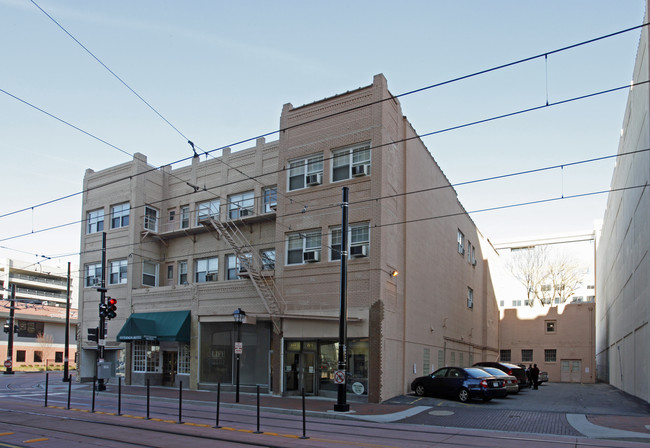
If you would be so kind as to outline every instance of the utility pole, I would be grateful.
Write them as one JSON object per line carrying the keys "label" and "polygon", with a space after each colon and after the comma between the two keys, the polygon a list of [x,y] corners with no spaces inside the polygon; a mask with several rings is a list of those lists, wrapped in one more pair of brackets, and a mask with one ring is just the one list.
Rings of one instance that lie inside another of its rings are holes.
{"label": "utility pole", "polygon": [[15,285],[13,284],[11,285],[10,306],[9,329],[8,335],[7,358],[4,365],[6,369],[4,374],[14,374],[13,369],[13,350],[14,334],[15,298]]}
{"label": "utility pole", "polygon": [[[105,277],[106,279],[106,232],[103,232],[102,237],[102,252],[101,275],[101,286],[96,290],[100,292],[99,317],[98,342],[96,372],[99,364],[104,362],[105,341],[105,313],[101,311],[104,310],[106,306],[106,291],[107,293]],[[97,384],[97,390],[100,391],[107,390],[103,378],[99,378]]]}
{"label": "utility pole", "polygon": [[347,372],[347,288],[348,229],[349,187],[342,187],[342,215],[341,238],[341,263],[340,286],[340,308],[339,331],[338,370],[335,375],[335,380],[338,385],[337,402],[334,406],[334,411],[343,412],[348,412],[350,407],[347,401],[346,390]]}
{"label": "utility pole", "polygon": [[69,371],[69,339],[70,317],[70,308],[71,304],[70,298],[71,268],[71,264],[72,263],[68,262],[67,283],[67,292],[66,313],[65,336],[64,359],[64,371],[63,382],[70,382]]}

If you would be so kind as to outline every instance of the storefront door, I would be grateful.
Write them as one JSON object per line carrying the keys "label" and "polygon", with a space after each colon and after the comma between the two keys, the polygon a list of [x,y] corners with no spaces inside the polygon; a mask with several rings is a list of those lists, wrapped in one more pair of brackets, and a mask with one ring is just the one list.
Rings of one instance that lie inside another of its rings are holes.
{"label": "storefront door", "polygon": [[286,351],[284,363],[285,392],[289,395],[300,395],[304,387],[305,394],[316,394],[315,383],[317,377],[316,372],[316,352],[302,351]]}
{"label": "storefront door", "polygon": [[175,379],[177,371],[178,353],[175,351],[163,351],[163,378],[162,380],[163,386],[175,386]]}

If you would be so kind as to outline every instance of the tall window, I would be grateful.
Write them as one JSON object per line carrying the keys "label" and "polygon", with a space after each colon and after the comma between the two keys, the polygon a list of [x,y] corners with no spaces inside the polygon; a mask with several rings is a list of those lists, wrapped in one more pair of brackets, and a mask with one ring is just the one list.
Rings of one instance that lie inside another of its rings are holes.
{"label": "tall window", "polygon": [[464,253],[465,236],[464,235],[459,229],[457,232],[457,242],[458,246],[457,249],[459,254],[463,255]]}
{"label": "tall window", "polygon": [[179,284],[183,285],[184,284],[188,282],[188,264],[186,260],[183,260],[178,262],[178,272]]}
{"label": "tall window", "polygon": [[247,192],[229,196],[228,199],[228,213],[230,219],[237,219],[241,217],[252,215],[254,211],[254,191],[249,191],[251,192]]}
{"label": "tall window", "polygon": [[158,210],[149,206],[145,206],[144,228],[153,232],[158,232]]}
{"label": "tall window", "polygon": [[182,229],[189,228],[190,224],[190,210],[189,205],[183,205],[185,206],[181,206],[180,213],[180,228]]}
{"label": "tall window", "polygon": [[190,374],[190,344],[180,344],[179,348],[178,359],[178,374]]}
{"label": "tall window", "polygon": [[129,223],[130,206],[128,202],[116,205],[111,207],[111,228],[115,229],[123,227],[128,227]]}
{"label": "tall window", "polygon": [[511,350],[509,349],[502,349],[504,350],[500,350],[500,361],[505,362],[510,362],[511,360]]}
{"label": "tall window", "polygon": [[133,372],[158,372],[160,369],[160,346],[148,341],[133,341]]}
{"label": "tall window", "polygon": [[531,349],[523,349],[522,348],[521,353],[522,362],[533,362],[533,350]]}
{"label": "tall window", "polygon": [[557,360],[556,349],[546,349],[544,350],[545,358],[545,362],[557,362]]}
{"label": "tall window", "polygon": [[102,263],[96,263],[94,264],[87,264],[85,267],[85,287],[95,287],[101,285],[102,273]]}
{"label": "tall window", "polygon": [[269,249],[261,251],[262,267],[263,270],[275,270],[275,249]]}
{"label": "tall window", "polygon": [[207,201],[197,204],[197,224],[206,219],[211,218],[218,220],[219,216],[220,200],[210,200],[212,201]]}
{"label": "tall window", "polygon": [[[360,246],[365,246],[366,250],[365,254],[367,255],[367,250],[369,243],[369,223],[361,223],[359,224],[351,224],[349,227],[348,239],[349,245],[348,251],[351,247]],[[330,256],[330,261],[341,260],[341,252],[342,236],[341,227],[339,226],[331,229]]]}
{"label": "tall window", "polygon": [[264,213],[268,213],[276,210],[277,204],[277,187],[275,186],[273,187],[268,187],[263,190],[263,199]]}
{"label": "tall window", "polygon": [[349,148],[333,151],[332,178],[333,182],[349,179],[362,173],[365,175],[370,173],[365,171],[370,165],[370,143],[364,143],[364,144]]}
{"label": "tall window", "polygon": [[195,261],[195,282],[198,283],[214,281],[217,281],[218,271],[218,257],[209,258],[201,259]]}
{"label": "tall window", "polygon": [[97,209],[87,213],[87,233],[90,234],[99,232],[103,231],[104,227],[104,209]]}
{"label": "tall window", "polygon": [[111,261],[109,265],[109,271],[110,269],[109,278],[109,284],[123,284],[127,283],[127,279],[128,261],[125,259],[121,260]]}
{"label": "tall window", "polygon": [[[311,231],[309,232],[305,232],[290,234],[288,235],[287,250],[287,264],[300,264],[304,262],[304,254],[308,252],[318,258],[313,260],[317,262],[320,255],[321,243],[321,231]],[[310,253],[314,252],[319,255],[312,254]]]}
{"label": "tall window", "polygon": [[149,286],[154,287],[158,285],[158,264],[152,262],[144,261],[143,264],[143,275],[142,284],[145,286]]}
{"label": "tall window", "polygon": [[473,309],[473,289],[468,287],[467,290],[467,307],[471,309],[472,307]]}
{"label": "tall window", "polygon": [[227,273],[226,275],[228,280],[234,280],[240,278],[239,274],[242,272],[247,272],[252,262],[252,254],[244,254],[247,260],[243,263],[235,254],[231,254],[227,256]]}
{"label": "tall window", "polygon": [[323,166],[323,154],[307,158],[294,160],[289,162],[289,181],[288,183],[290,191],[304,188],[319,175],[322,180]]}

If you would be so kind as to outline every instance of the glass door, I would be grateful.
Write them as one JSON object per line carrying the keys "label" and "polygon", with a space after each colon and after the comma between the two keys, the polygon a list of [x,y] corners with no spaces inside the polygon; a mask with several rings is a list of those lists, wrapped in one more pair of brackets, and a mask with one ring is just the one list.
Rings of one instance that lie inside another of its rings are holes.
{"label": "glass door", "polygon": [[289,395],[301,395],[303,387],[306,394],[316,394],[316,381],[318,377],[316,367],[316,352],[307,351],[289,350],[293,345],[295,348],[295,343],[291,343],[286,349],[284,363],[284,370],[285,392]]}

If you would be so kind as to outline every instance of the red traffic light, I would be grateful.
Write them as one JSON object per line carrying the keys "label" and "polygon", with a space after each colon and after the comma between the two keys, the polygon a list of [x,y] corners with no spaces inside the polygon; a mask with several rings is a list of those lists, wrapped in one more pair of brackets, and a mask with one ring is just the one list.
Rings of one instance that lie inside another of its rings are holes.
{"label": "red traffic light", "polygon": [[109,308],[111,306],[116,306],[117,302],[117,299],[113,298],[109,298],[108,301]]}
{"label": "red traffic light", "polygon": [[116,311],[116,309],[117,299],[108,297],[107,302],[107,313],[106,317],[109,319],[113,319],[117,316]]}

